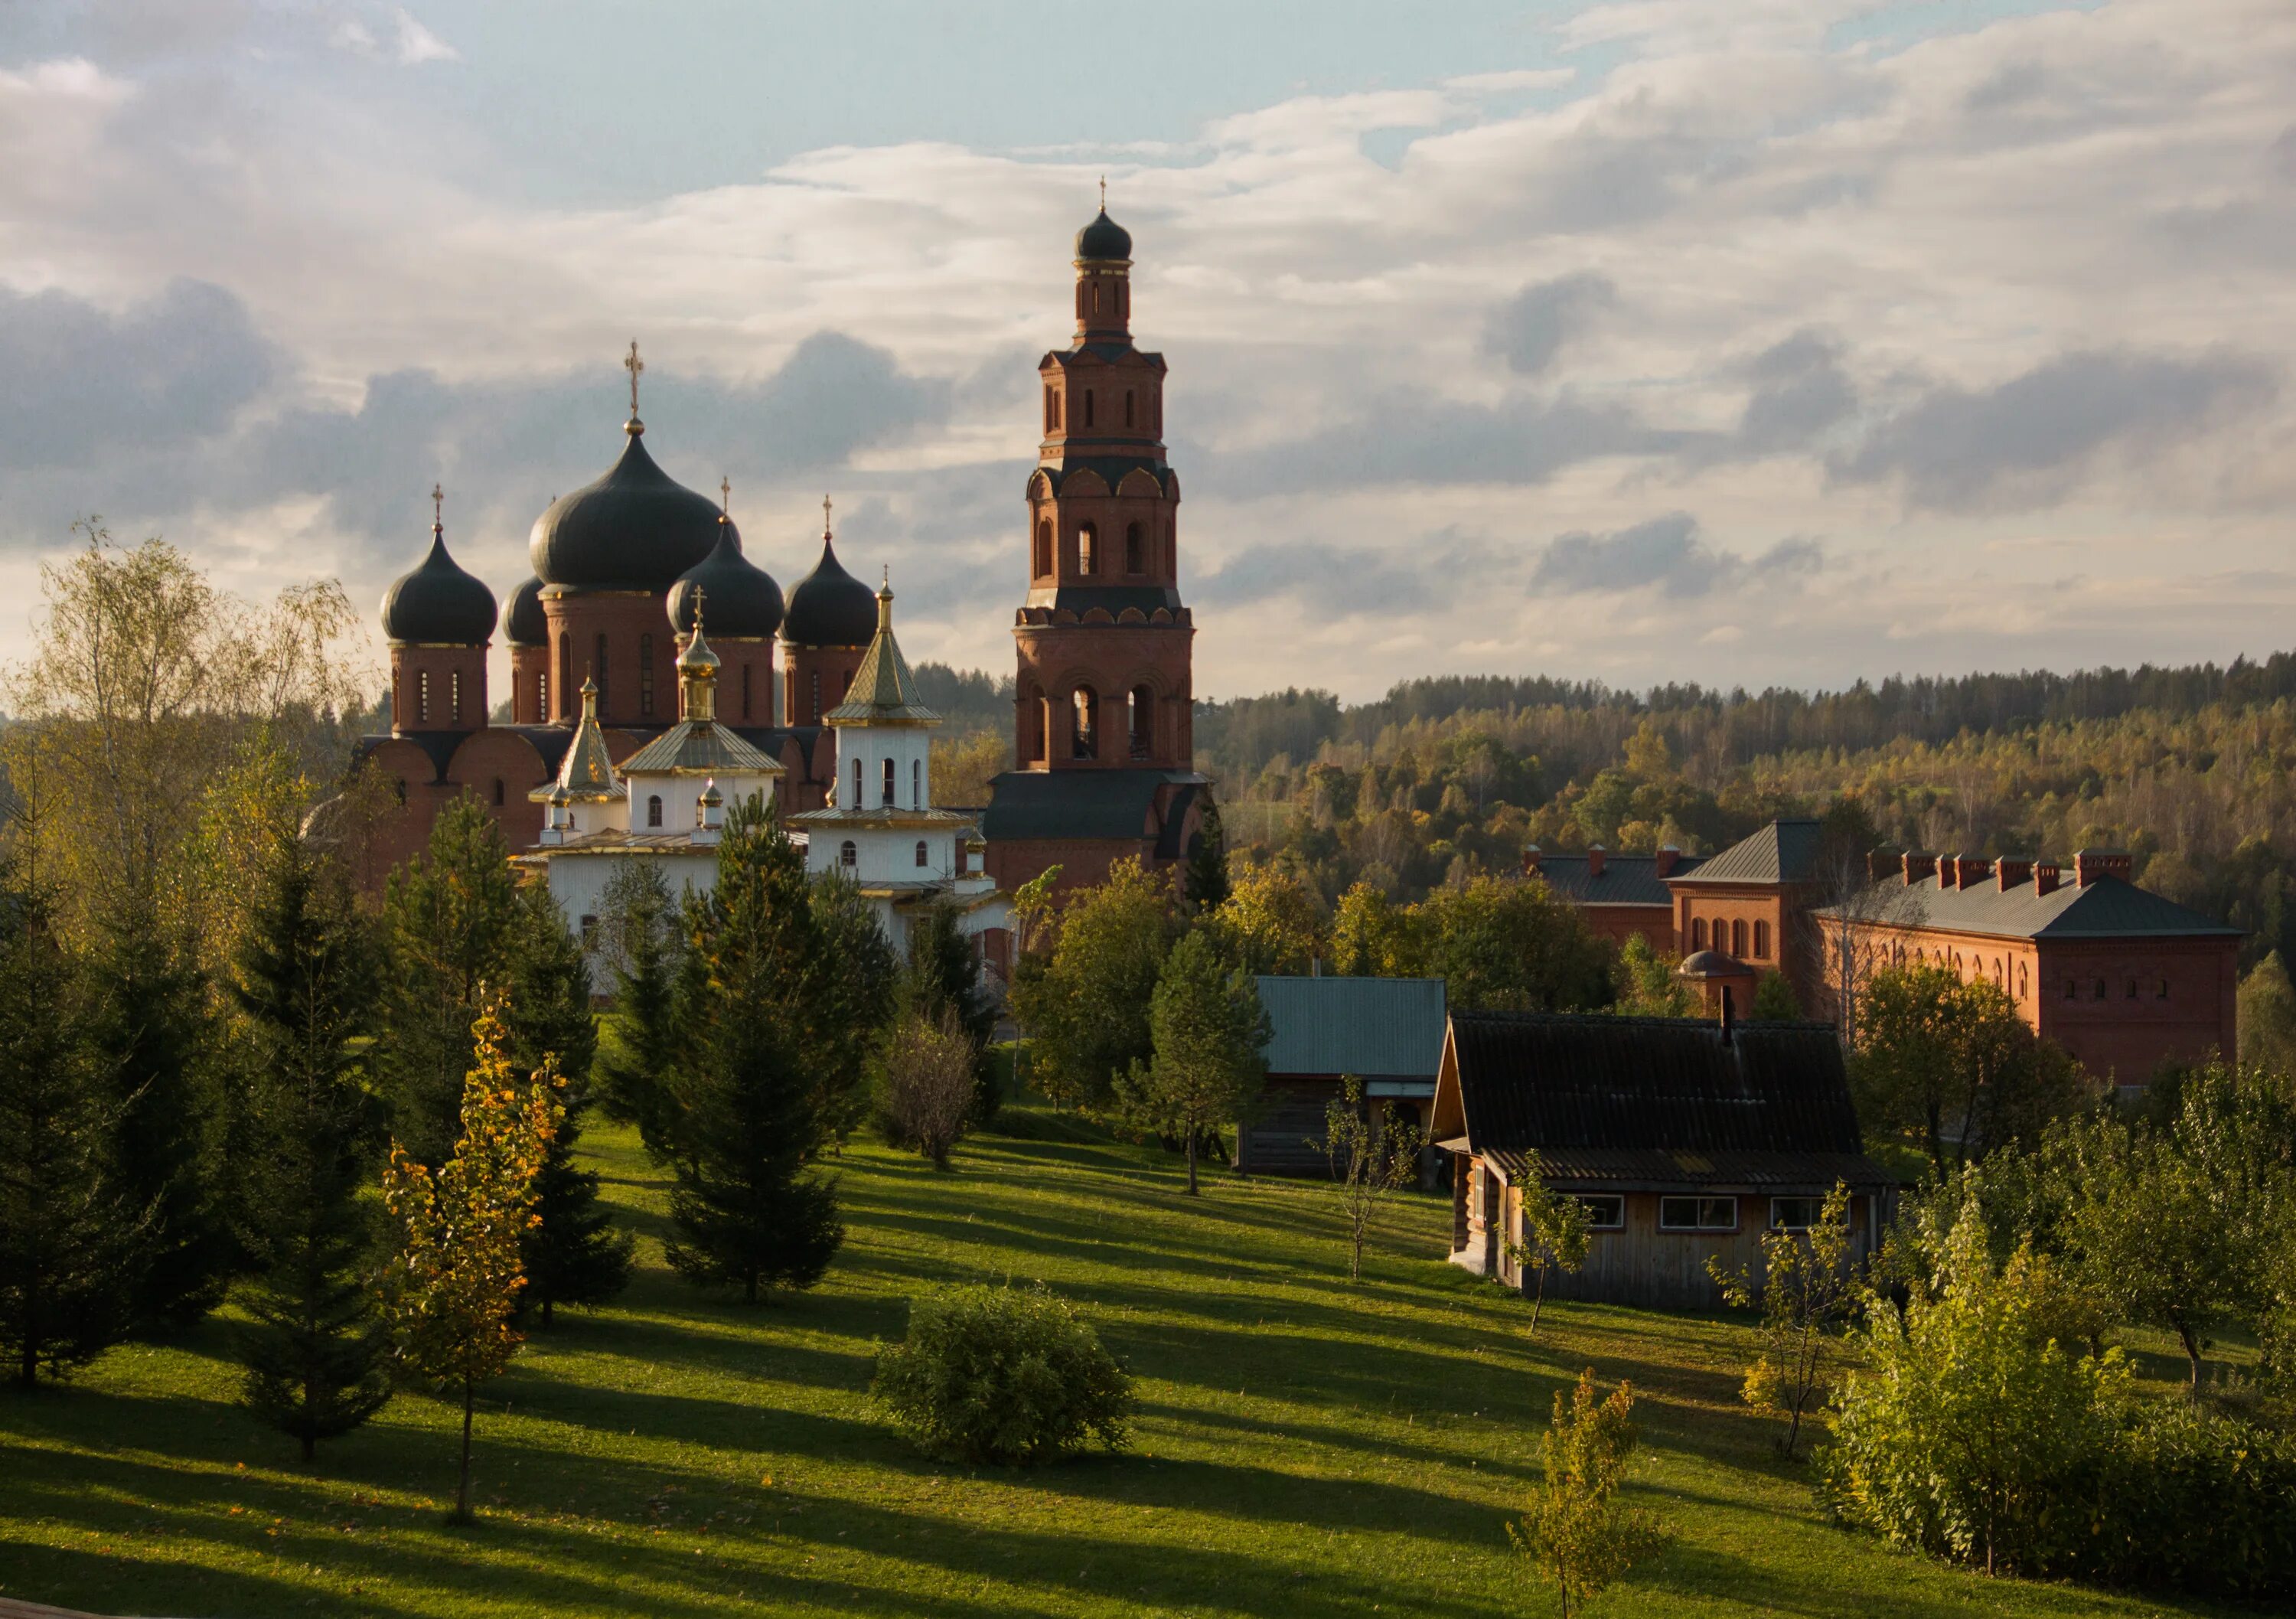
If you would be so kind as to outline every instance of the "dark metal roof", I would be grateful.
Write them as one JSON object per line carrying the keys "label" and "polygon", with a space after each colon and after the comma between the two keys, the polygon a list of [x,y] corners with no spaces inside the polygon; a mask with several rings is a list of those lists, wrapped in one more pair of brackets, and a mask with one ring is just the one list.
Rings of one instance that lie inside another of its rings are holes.
{"label": "dark metal roof", "polygon": [[468,646],[485,645],[491,637],[496,623],[496,602],[488,588],[454,562],[445,547],[442,530],[434,523],[430,546],[422,563],[390,585],[382,601],[381,620],[387,637],[392,642]]}
{"label": "dark metal roof", "polygon": [[[453,758],[463,742],[473,736],[506,734],[521,737],[535,750],[548,777],[555,778],[575,735],[574,726],[496,725],[479,730],[369,734],[359,738],[354,749],[353,762],[361,762],[380,744],[395,740],[414,743],[429,755],[434,767],[434,782],[444,782]],[[777,762],[785,741],[796,741],[809,772],[821,739],[831,735],[824,727],[724,727]],[[671,727],[617,727],[612,729],[659,735]]]}
{"label": "dark metal roof", "polygon": [[1095,218],[1078,232],[1075,242],[1075,257],[1079,259],[1125,260],[1131,257],[1132,242],[1128,233],[1111,218],[1103,206]]}
{"label": "dark metal roof", "polygon": [[[1657,857],[1607,854],[1600,876],[1589,875],[1590,859],[1585,855],[1542,855],[1536,875],[1561,895],[1579,905],[1620,905],[1670,907],[1673,900],[1666,881],[1656,875]],[[1669,874],[1672,878],[1683,877],[1703,863],[1695,857],[1678,857]]]}
{"label": "dark metal roof", "polygon": [[1743,1153],[1862,1156],[1862,1143],[1836,1033],[1828,1024],[1740,1023],[1726,1043],[1721,1025],[1706,1020],[1613,1017],[1597,1015],[1453,1013],[1451,1028],[1466,1136],[1477,1152]]}
{"label": "dark metal roof", "polygon": [[[1989,876],[1962,889],[1945,885],[1941,877],[1929,877],[1909,885],[1892,878],[1875,884],[1857,909],[1859,917],[1883,925],[1927,927],[2008,939],[2136,937],[2243,937],[2242,930],[2219,924],[2203,915],[2111,875],[2096,876],[2086,888],[2069,879],[2045,895],[2033,880],[2004,890]],[[1825,907],[1815,915],[1836,915],[1840,908]]]}
{"label": "dark metal roof", "polygon": [[670,591],[668,604],[670,620],[681,636],[692,633],[697,590],[708,635],[718,639],[767,639],[775,635],[783,623],[785,604],[778,584],[769,574],[746,559],[736,526],[721,515],[718,538],[709,555],[681,576]]}
{"label": "dark metal roof", "polygon": [[1323,1075],[1351,1073],[1360,1078],[1434,1080],[1439,1069],[1446,1026],[1445,982],[1439,978],[1314,977],[1261,975],[1255,982],[1272,1031],[1266,1054],[1270,1074]]}
{"label": "dark metal roof", "polygon": [[540,600],[542,583],[538,578],[530,577],[514,589],[502,618],[505,643],[513,646],[538,646],[547,645],[546,617]]}
{"label": "dark metal roof", "polygon": [[[1168,464],[1151,456],[1139,454],[1090,454],[1073,450],[1063,454],[1059,461],[1030,469],[1031,481],[1038,471],[1045,474],[1056,494],[1070,474],[1088,469],[1100,476],[1112,492],[1132,471],[1145,472],[1157,481],[1160,491],[1168,495],[1173,473]],[[1125,435],[1112,431],[1105,436],[1117,439]],[[1083,439],[1089,435],[1078,433],[1073,439]]]}
{"label": "dark metal roof", "polygon": [[1127,609],[1135,609],[1146,617],[1160,608],[1177,614],[1183,606],[1177,589],[1157,586],[1090,586],[1062,585],[1030,588],[1024,601],[1025,606],[1070,610],[1081,616],[1095,608],[1103,609],[1112,618],[1119,617]]}
{"label": "dark metal roof", "polygon": [[596,481],[554,501],[533,526],[529,550],[535,572],[545,585],[568,588],[667,590],[679,576],[705,559],[716,542],[719,507],[707,497],[677,483],[659,467],[644,447],[642,428],[633,422],[627,430],[627,445],[616,465]]}
{"label": "dark metal roof", "polygon": [[1811,879],[1820,841],[1820,823],[1814,819],[1775,820],[1729,848],[1702,861],[1693,875],[1668,879],[1690,883],[1779,884],[1807,882]]}
{"label": "dark metal roof", "polygon": [[845,571],[835,555],[832,538],[825,532],[821,556],[815,568],[791,590],[782,627],[783,639],[797,645],[865,647],[875,636],[878,617],[875,596],[869,587]]}
{"label": "dark metal roof", "polygon": [[[1168,784],[1181,784],[1185,791],[1201,785],[1202,778],[1188,772],[1151,768],[1124,769],[1078,768],[1050,771],[1008,770],[991,779],[992,800],[982,818],[982,835],[993,842],[1034,839],[1145,839],[1165,830],[1153,823],[1156,793]],[[1177,796],[1167,823],[1175,827],[1182,821],[1188,796]]]}

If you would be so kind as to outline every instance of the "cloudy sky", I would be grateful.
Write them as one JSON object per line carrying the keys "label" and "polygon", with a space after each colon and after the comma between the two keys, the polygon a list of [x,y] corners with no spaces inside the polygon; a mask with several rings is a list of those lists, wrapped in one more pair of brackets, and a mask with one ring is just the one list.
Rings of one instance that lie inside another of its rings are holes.
{"label": "cloudy sky", "polygon": [[1196,609],[1199,695],[1314,682],[1360,699],[1414,673],[1493,672],[1810,686],[1905,671],[2254,656],[2296,644],[2296,16],[2289,1],[1638,0],[1595,5],[1167,0],[1104,14],[1070,3],[763,4],[719,0],[7,2],[0,16],[0,659],[21,655],[45,557],[92,512],[123,538],[161,533],[246,593],[332,572],[365,605],[420,555],[437,479],[455,554],[504,596],[521,577],[534,514],[619,453],[627,341],[643,343],[649,448],[691,487],[729,479],[750,554],[789,586],[809,565],[824,490],[850,565],[892,564],[911,653],[1004,670],[1027,555],[1021,490],[1037,431],[1036,358],[1067,340],[1070,241],[1107,177],[1111,210],[1136,236],[1136,328],[1171,365],[1168,426],[1183,484],[1183,589]]}

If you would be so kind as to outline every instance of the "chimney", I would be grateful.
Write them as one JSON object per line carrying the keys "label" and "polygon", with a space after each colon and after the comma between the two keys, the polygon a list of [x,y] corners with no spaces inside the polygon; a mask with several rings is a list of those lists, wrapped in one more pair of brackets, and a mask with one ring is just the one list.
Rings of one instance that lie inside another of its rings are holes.
{"label": "chimney", "polygon": [[2034,869],[2034,881],[2038,895],[2046,896],[2056,891],[2060,883],[2060,867],[2054,860],[2043,859],[2036,862]]}
{"label": "chimney", "polygon": [[1939,866],[1941,887],[1960,890],[1974,885],[1990,874],[1989,863],[1978,857],[1956,854],[1942,857]]}
{"label": "chimney", "polygon": [[1901,855],[1901,866],[1905,885],[1911,886],[1927,880],[1935,871],[1937,863],[1935,856],[1923,851],[1909,851]]}
{"label": "chimney", "polygon": [[1659,849],[1655,857],[1654,875],[1661,879],[1668,876],[1679,862],[1682,853],[1675,844],[1664,844]]}
{"label": "chimney", "polygon": [[1999,891],[2005,892],[2023,886],[2030,878],[2032,862],[2026,858],[2001,857],[1995,864],[1997,881]]}
{"label": "chimney", "polygon": [[1869,882],[1878,883],[1884,881],[1895,863],[1884,850],[1876,849],[1868,852],[1866,861]]}
{"label": "chimney", "polygon": [[2126,881],[2129,879],[2132,868],[2132,859],[2126,851],[2102,848],[2079,850],[2074,856],[2074,871],[2077,886],[2086,888],[2107,875]]}
{"label": "chimney", "polygon": [[1720,1040],[1725,1048],[1734,1044],[1734,998],[1731,987],[1726,984],[1720,986]]}
{"label": "chimney", "polygon": [[1590,879],[1599,878],[1603,873],[1606,858],[1606,852],[1603,846],[1598,842],[1590,845],[1587,854],[1588,875]]}
{"label": "chimney", "polygon": [[1539,875],[1541,868],[1542,852],[1538,844],[1531,843],[1524,846],[1521,856],[1521,866],[1525,875]]}

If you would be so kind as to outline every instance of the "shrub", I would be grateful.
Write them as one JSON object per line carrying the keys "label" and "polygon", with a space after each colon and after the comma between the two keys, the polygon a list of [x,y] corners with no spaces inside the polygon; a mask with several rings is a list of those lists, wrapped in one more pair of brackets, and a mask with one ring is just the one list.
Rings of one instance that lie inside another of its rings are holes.
{"label": "shrub", "polygon": [[926,1453],[946,1460],[1022,1466],[1054,1459],[1096,1440],[1112,1451],[1126,1447],[1131,1379],[1070,1306],[1040,1286],[1028,1291],[968,1284],[913,1302],[907,1341],[880,1350],[871,1393]]}
{"label": "shrub", "polygon": [[947,1169],[953,1146],[964,1131],[976,1105],[976,1048],[953,1010],[944,1009],[936,1019],[914,1012],[905,1015],[893,1029],[885,1056],[881,1111],[885,1134],[893,1144],[915,1149],[930,1159],[937,1169]]}
{"label": "shrub", "polygon": [[2187,1400],[2153,1405],[2119,1438],[2100,1530],[2069,1572],[2113,1583],[2247,1598],[2284,1598],[2296,1592],[2296,1438],[2204,1410]]}

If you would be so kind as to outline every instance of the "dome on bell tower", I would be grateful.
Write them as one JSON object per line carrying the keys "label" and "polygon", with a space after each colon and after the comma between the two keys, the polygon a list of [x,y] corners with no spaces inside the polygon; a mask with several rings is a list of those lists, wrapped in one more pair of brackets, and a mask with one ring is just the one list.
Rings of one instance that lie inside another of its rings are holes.
{"label": "dome on bell tower", "polygon": [[381,623],[390,642],[414,645],[482,646],[489,640],[496,623],[496,603],[489,588],[455,563],[444,545],[442,522],[434,520],[430,548],[421,564],[394,582],[384,596]]}
{"label": "dome on bell tower", "polygon": [[775,579],[744,557],[738,530],[729,518],[721,517],[718,540],[708,557],[680,577],[668,596],[668,616],[680,635],[689,635],[693,628],[697,595],[709,631],[723,639],[769,639],[780,630],[784,618],[784,598]]}
{"label": "dome on bell tower", "polygon": [[1127,231],[1110,218],[1103,204],[1096,217],[1078,233],[1075,242],[1075,257],[1079,259],[1125,260],[1131,257],[1132,239]]}

